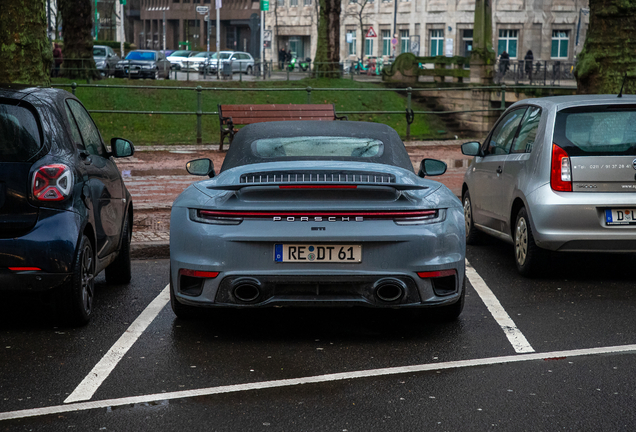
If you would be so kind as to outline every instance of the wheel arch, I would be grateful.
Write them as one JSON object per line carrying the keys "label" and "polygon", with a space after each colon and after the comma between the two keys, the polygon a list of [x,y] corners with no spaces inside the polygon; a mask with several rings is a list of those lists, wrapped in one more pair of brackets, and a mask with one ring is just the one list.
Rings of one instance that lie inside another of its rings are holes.
{"label": "wheel arch", "polygon": [[516,219],[519,212],[521,208],[525,208],[528,213],[528,217],[530,218],[529,210],[524,200],[520,197],[516,197],[513,201],[511,208],[510,217],[510,221],[509,225],[511,238],[514,238],[514,228],[516,223]]}

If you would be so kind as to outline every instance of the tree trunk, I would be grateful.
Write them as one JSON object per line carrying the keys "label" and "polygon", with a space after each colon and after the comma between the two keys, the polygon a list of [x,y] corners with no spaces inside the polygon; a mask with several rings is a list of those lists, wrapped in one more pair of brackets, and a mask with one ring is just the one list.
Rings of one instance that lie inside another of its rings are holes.
{"label": "tree trunk", "polygon": [[339,42],[340,26],[341,0],[320,0],[320,9],[318,35],[316,55],[314,71],[316,77],[340,77],[340,71]]}
{"label": "tree trunk", "polygon": [[91,0],[58,0],[58,6],[61,12],[63,25],[62,29],[64,42],[63,49],[63,55],[62,72],[63,76],[71,78],[100,79],[100,77],[93,59],[93,37],[92,33],[93,25],[93,12],[91,6]]}
{"label": "tree trunk", "polygon": [[52,49],[46,33],[47,25],[45,0],[3,0],[0,10],[0,78],[6,82],[49,86],[52,61]]}
{"label": "tree trunk", "polygon": [[584,46],[578,58],[575,74],[579,94],[618,94],[626,76],[623,93],[636,93],[636,57],[634,53],[636,49],[636,2],[630,1],[608,0],[590,0],[590,22]]}

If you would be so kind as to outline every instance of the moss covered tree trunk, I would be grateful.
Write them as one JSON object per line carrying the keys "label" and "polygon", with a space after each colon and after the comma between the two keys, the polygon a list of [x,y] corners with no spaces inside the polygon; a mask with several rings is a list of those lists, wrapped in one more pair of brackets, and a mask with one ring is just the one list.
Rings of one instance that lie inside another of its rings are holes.
{"label": "moss covered tree trunk", "polygon": [[317,77],[336,77],[340,75],[340,60],[339,53],[340,49],[339,45],[340,27],[341,0],[320,0],[320,8],[317,47],[315,62],[314,72]]}
{"label": "moss covered tree trunk", "polygon": [[101,77],[97,72],[93,57],[93,38],[92,34],[93,24],[93,17],[92,4],[91,0],[58,0],[58,6],[60,10],[62,18],[62,33],[64,42],[62,51],[64,60],[62,64],[62,75],[71,78],[77,78],[98,79]]}
{"label": "moss covered tree trunk", "polygon": [[52,50],[46,34],[47,23],[45,9],[45,0],[2,0],[0,7],[0,80],[6,82],[39,85],[48,85],[50,81],[50,75],[52,60]]}
{"label": "moss covered tree trunk", "polygon": [[578,58],[575,74],[579,94],[613,94],[619,92],[625,73],[627,77],[625,82],[624,93],[636,94],[636,1],[630,0],[590,0],[590,21],[584,46]]}

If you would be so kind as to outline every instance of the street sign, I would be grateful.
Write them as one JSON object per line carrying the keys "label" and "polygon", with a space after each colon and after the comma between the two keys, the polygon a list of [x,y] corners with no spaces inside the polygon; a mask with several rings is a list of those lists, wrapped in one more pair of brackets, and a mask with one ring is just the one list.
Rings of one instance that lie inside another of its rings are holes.
{"label": "street sign", "polygon": [[454,40],[451,38],[446,38],[445,51],[445,56],[448,57],[452,57],[453,55],[453,44]]}
{"label": "street sign", "polygon": [[269,11],[269,0],[260,0],[260,10],[263,11]]}
{"label": "street sign", "polygon": [[391,41],[391,44],[394,46],[396,46],[398,42],[398,39],[397,38],[393,38]]}
{"label": "street sign", "polygon": [[209,10],[209,7],[207,6],[196,6],[196,12],[203,15],[207,14]]}
{"label": "street sign", "polygon": [[371,27],[370,26],[367,32],[365,37],[368,38],[378,37],[377,36],[377,35],[373,28]]}
{"label": "street sign", "polygon": [[263,38],[265,42],[271,42],[272,40],[272,30],[264,30],[263,35],[264,35]]}

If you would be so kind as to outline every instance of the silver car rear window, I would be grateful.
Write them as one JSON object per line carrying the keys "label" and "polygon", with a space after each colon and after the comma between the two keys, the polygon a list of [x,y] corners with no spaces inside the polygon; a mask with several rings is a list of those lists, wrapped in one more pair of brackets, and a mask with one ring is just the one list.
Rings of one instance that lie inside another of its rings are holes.
{"label": "silver car rear window", "polygon": [[630,107],[626,109],[615,106],[607,107],[597,107],[593,110],[589,108],[564,110],[557,113],[555,128],[555,143],[565,149],[570,156],[581,155],[636,155],[636,110]]}
{"label": "silver car rear window", "polygon": [[352,137],[314,136],[300,136],[298,137],[270,138],[257,140],[252,143],[252,149],[255,155],[262,158],[299,157],[315,157],[319,158],[342,157],[353,157],[357,158],[376,157],[382,155],[384,148],[384,144],[380,141],[376,139]]}
{"label": "silver car rear window", "polygon": [[0,103],[0,162],[27,162],[41,150],[41,142],[39,130],[37,122],[32,112],[26,108],[14,105]]}

